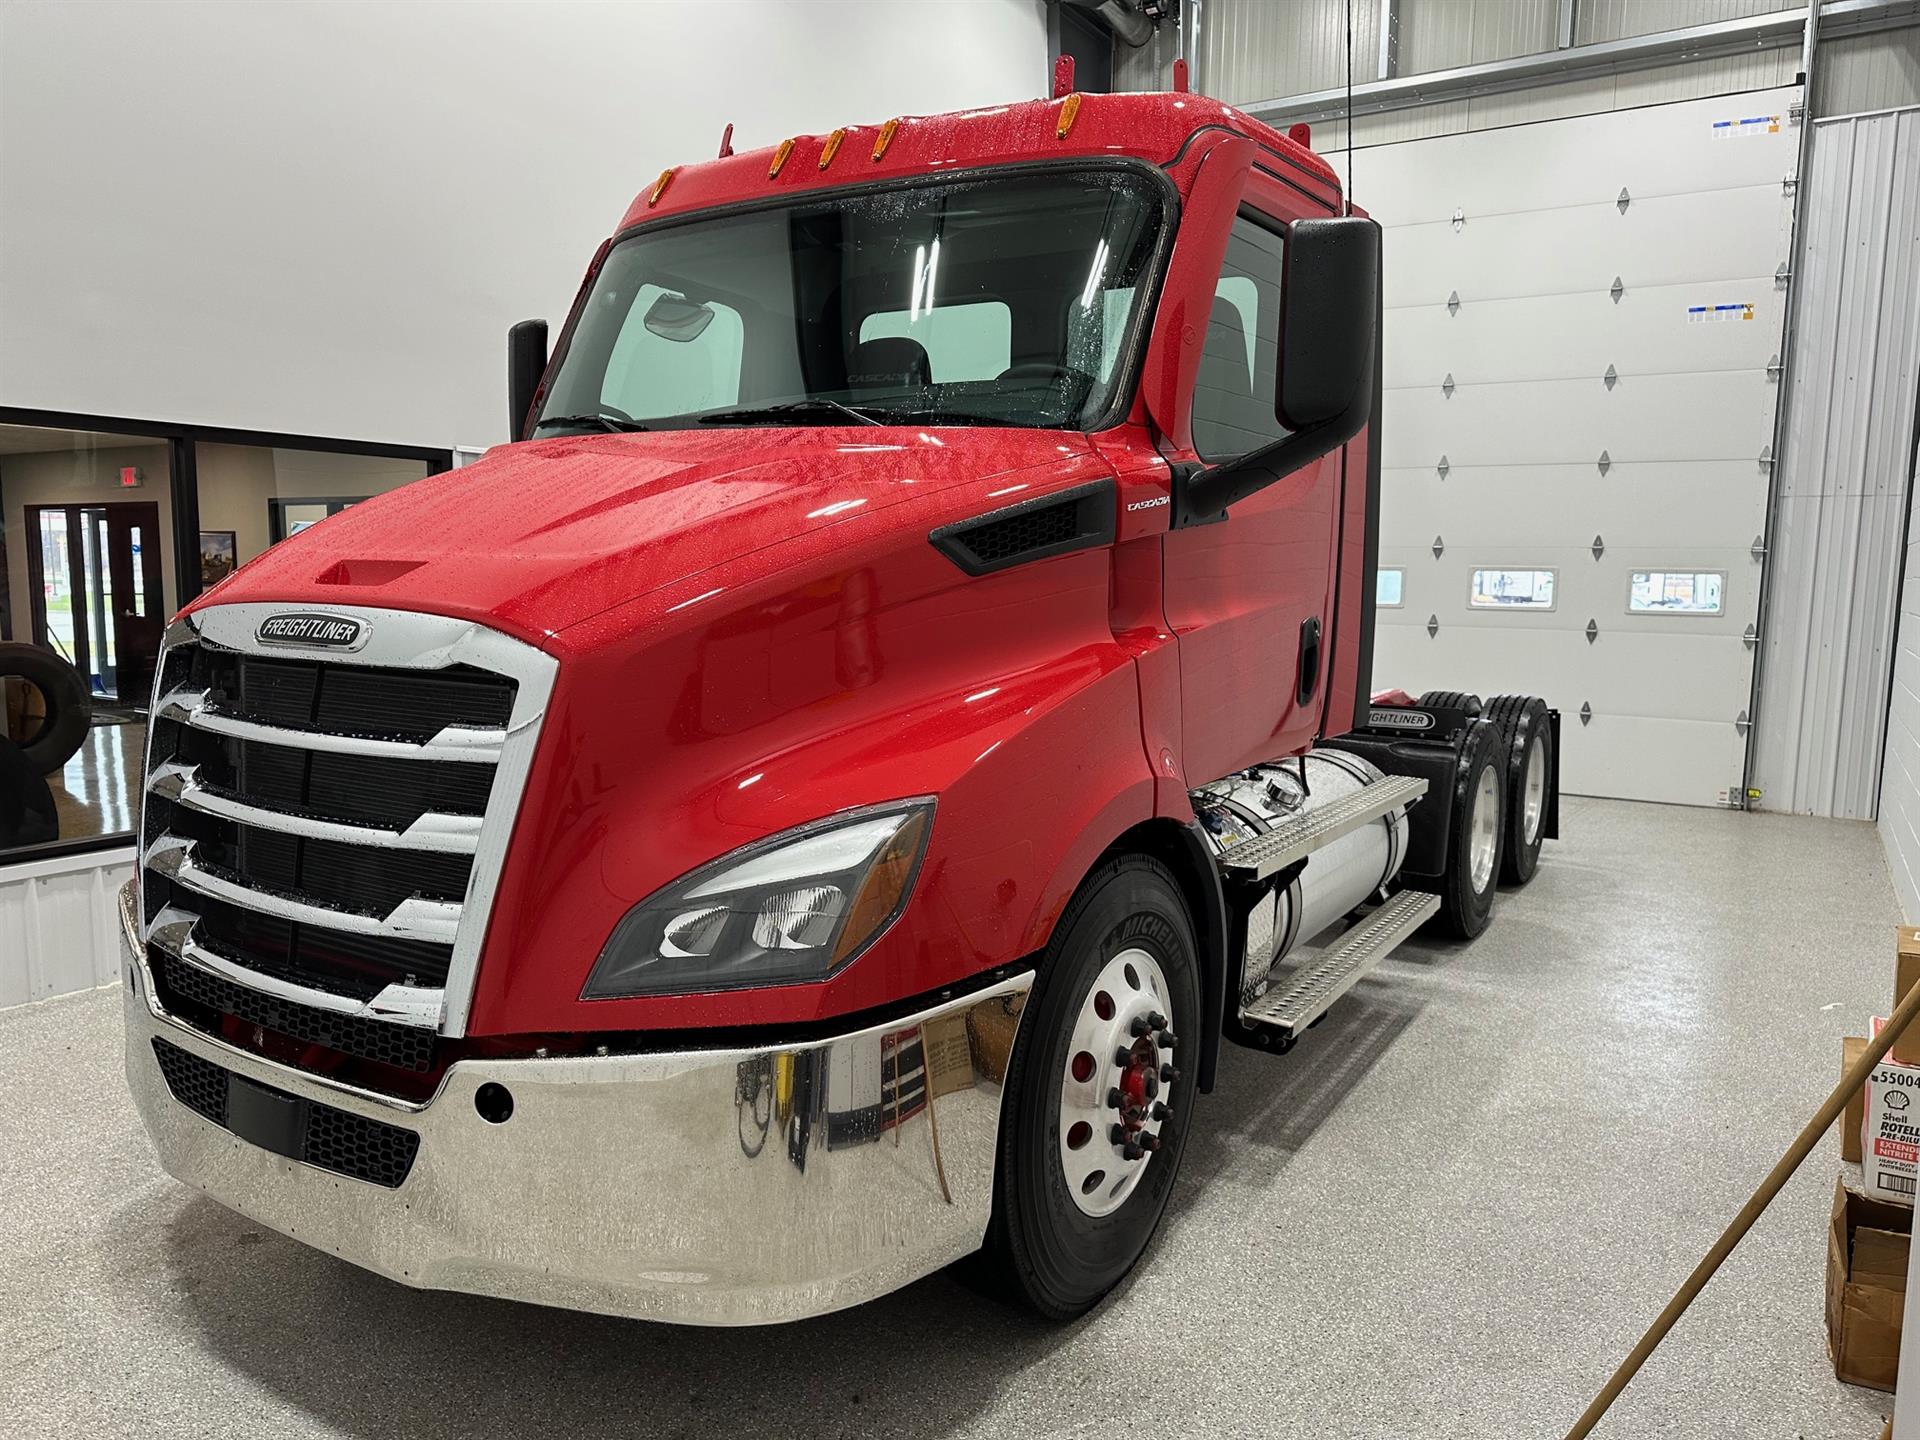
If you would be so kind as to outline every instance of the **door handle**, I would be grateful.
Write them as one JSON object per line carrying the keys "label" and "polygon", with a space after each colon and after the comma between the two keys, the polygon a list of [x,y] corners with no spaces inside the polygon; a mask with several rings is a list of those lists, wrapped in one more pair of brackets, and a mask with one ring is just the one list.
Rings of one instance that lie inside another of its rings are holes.
{"label": "door handle", "polygon": [[1320,617],[1313,616],[1302,622],[1299,645],[1299,666],[1296,695],[1297,704],[1304,706],[1310,702],[1317,687],[1322,630]]}

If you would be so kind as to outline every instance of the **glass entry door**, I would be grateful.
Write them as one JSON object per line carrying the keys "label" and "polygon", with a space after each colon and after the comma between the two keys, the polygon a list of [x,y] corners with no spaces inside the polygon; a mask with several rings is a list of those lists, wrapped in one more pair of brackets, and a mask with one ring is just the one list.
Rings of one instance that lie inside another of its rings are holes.
{"label": "glass entry door", "polygon": [[115,502],[91,505],[27,506],[26,515],[34,640],[68,659],[88,681],[93,695],[119,704],[143,706],[149,694],[165,618],[162,584],[158,506],[153,502]]}

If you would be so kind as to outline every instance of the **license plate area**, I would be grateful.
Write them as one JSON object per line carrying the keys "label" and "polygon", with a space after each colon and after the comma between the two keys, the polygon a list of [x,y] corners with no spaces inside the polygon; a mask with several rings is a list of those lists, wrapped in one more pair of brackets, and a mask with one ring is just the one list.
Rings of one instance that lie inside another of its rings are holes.
{"label": "license plate area", "polygon": [[291,1159],[303,1159],[309,1103],[305,1099],[264,1088],[234,1074],[228,1077],[227,1126],[235,1135],[258,1146]]}

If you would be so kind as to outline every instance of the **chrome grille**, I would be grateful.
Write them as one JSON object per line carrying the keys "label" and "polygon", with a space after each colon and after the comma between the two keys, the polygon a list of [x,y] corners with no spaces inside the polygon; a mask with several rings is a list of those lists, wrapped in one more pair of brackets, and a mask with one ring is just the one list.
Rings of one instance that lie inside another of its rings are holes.
{"label": "chrome grille", "polygon": [[347,1018],[404,1024],[458,1036],[464,1029],[487,912],[553,679],[555,662],[542,651],[470,622],[416,613],[341,606],[326,611],[360,621],[365,640],[351,653],[256,639],[263,622],[290,607],[248,604],[210,607],[170,626],[156,681],[142,835],[142,911],[149,947],[203,974]]}

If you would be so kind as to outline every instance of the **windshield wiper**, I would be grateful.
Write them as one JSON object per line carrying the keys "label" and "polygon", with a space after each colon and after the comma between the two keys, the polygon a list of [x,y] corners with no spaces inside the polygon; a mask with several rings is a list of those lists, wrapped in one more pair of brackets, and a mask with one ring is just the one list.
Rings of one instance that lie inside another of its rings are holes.
{"label": "windshield wiper", "polygon": [[611,433],[630,433],[647,431],[650,427],[637,421],[625,420],[602,414],[542,418],[534,427],[538,430],[551,426],[569,426],[588,427]]}
{"label": "windshield wiper", "polygon": [[847,416],[861,423],[877,426],[888,423],[852,406],[824,397],[813,397],[759,407],[743,408],[713,412],[699,416],[700,423],[752,423],[760,421],[774,421],[797,416]]}

